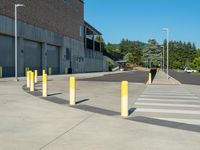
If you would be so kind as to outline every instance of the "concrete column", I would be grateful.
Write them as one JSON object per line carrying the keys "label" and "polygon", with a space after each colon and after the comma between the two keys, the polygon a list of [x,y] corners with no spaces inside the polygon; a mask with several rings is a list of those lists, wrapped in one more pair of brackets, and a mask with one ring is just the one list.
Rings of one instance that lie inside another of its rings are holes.
{"label": "concrete column", "polygon": [[99,35],[99,40],[100,44],[99,42],[100,46],[100,52],[102,52],[102,46],[101,35]]}
{"label": "concrete column", "polygon": [[18,75],[20,76],[24,76],[25,74],[24,59],[24,47],[23,42],[24,44],[24,39],[21,37],[19,37],[18,40],[18,63],[17,61],[18,65]]}
{"label": "concrete column", "polygon": [[95,33],[93,31],[93,52],[95,49]]}
{"label": "concrete column", "polygon": [[85,27],[84,31],[85,29],[85,37],[84,35],[85,39],[85,49],[87,49],[87,27]]}
{"label": "concrete column", "polygon": [[42,70],[43,68],[46,72],[47,70],[47,43],[42,43]]}

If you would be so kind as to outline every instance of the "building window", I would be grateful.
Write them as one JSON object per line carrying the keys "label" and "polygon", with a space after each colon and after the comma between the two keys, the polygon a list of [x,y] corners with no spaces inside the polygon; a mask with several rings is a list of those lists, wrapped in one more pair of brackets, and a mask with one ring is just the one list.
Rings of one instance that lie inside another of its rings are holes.
{"label": "building window", "polygon": [[80,27],[80,37],[83,37],[84,35],[84,29],[82,25]]}

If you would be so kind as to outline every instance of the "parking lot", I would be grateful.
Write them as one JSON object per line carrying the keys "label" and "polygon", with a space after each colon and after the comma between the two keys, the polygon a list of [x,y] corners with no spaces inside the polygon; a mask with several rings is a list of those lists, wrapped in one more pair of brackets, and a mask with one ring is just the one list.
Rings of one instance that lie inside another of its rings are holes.
{"label": "parking lot", "polygon": [[136,83],[146,83],[148,78],[148,71],[133,71],[124,73],[110,74],[99,77],[97,77],[85,79],[81,80],[83,81],[98,81],[103,82],[101,81],[106,82],[120,82],[124,80],[129,82]]}
{"label": "parking lot", "polygon": [[182,83],[183,84],[189,84],[196,85],[200,85],[200,75],[193,75],[189,73],[183,72],[179,72],[171,70],[169,72],[170,76],[171,76]]}

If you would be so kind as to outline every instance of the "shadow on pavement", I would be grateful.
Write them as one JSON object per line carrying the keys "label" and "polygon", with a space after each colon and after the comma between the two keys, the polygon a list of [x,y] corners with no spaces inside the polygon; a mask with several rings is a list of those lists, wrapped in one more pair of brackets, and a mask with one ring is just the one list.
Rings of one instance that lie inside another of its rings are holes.
{"label": "shadow on pavement", "polygon": [[53,96],[63,94],[61,93],[51,93],[53,94],[48,94],[48,96]]}
{"label": "shadow on pavement", "polygon": [[175,122],[162,120],[158,119],[151,118],[140,116],[136,116],[138,117],[132,117],[127,119],[127,120],[139,122],[155,125],[167,127],[177,129],[189,131],[196,132],[200,132],[200,126],[196,125],[194,125],[182,123]]}
{"label": "shadow on pavement", "polygon": [[78,101],[77,100],[76,104],[80,104],[90,100],[91,99],[86,99]]}
{"label": "shadow on pavement", "polygon": [[135,108],[130,108],[128,112],[129,116],[137,109]]}
{"label": "shadow on pavement", "polygon": [[[86,105],[76,105],[71,108],[73,108],[81,110],[90,112],[100,114],[109,116],[113,116],[120,115],[120,113],[115,111],[104,109],[92,106]],[[50,96],[46,97],[47,98],[42,97],[42,92],[38,91],[40,90],[33,91],[35,92],[30,92],[26,87],[26,86],[25,84],[22,88],[24,91],[31,95],[36,96],[44,100],[58,104],[64,105],[68,105],[69,103],[69,101],[64,99],[59,98],[54,96]],[[80,100],[76,102],[76,104],[80,104],[85,102],[90,100],[88,99],[83,99],[85,100]]]}
{"label": "shadow on pavement", "polygon": [[115,111],[104,109],[92,106],[86,105],[79,105],[72,107],[74,108],[86,111],[95,113],[109,116],[113,116],[120,115],[120,113]]}

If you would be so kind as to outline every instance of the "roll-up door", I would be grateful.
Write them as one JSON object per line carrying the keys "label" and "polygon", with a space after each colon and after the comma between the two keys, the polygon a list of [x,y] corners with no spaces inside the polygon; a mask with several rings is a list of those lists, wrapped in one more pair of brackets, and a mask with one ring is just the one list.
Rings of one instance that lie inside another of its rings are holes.
{"label": "roll-up door", "polygon": [[1,35],[0,36],[0,66],[4,67],[3,68],[3,77],[10,77],[15,75],[15,59],[14,42],[14,38],[9,36]]}
{"label": "roll-up door", "polygon": [[38,70],[38,74],[41,75],[42,71],[42,52],[41,43],[25,40],[24,43],[24,68],[29,67],[30,70]]}

